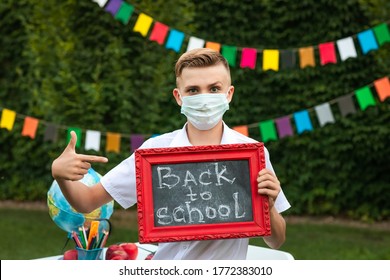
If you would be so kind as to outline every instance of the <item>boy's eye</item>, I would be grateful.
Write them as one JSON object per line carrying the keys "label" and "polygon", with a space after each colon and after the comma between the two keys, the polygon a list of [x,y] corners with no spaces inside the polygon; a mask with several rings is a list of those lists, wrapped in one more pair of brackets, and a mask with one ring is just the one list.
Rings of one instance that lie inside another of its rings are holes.
{"label": "boy's eye", "polygon": [[219,92],[219,88],[217,87],[212,87],[210,90],[211,93],[218,93]]}
{"label": "boy's eye", "polygon": [[188,93],[193,94],[197,93],[199,91],[195,88],[190,88],[189,90],[188,88]]}

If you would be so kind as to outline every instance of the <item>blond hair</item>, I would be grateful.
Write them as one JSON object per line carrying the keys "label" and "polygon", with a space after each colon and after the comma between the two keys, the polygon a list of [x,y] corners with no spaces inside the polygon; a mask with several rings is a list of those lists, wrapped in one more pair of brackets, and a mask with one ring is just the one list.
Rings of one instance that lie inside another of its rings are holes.
{"label": "blond hair", "polygon": [[218,52],[211,49],[205,48],[200,48],[189,51],[185,53],[180,57],[176,63],[175,68],[175,73],[177,78],[180,77],[184,68],[198,68],[212,66],[222,63],[230,74],[230,71],[228,63],[226,59]]}

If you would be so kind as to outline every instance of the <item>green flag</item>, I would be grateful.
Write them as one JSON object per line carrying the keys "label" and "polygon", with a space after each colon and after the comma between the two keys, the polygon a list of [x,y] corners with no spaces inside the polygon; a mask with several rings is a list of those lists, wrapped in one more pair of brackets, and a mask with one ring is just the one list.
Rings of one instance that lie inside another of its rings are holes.
{"label": "green flag", "polygon": [[379,45],[381,46],[382,45],[387,42],[390,42],[390,35],[387,23],[383,23],[374,27],[373,30]]}
{"label": "green flag", "polygon": [[74,131],[76,133],[77,137],[76,147],[79,148],[81,145],[81,135],[82,131],[81,128],[71,127],[69,127],[67,131],[67,142],[68,144],[71,138],[70,133],[72,131]]}
{"label": "green flag", "polygon": [[365,110],[368,106],[372,105],[375,106],[376,104],[374,97],[369,87],[367,86],[356,90],[355,93],[358,102],[361,109],[361,110]]}
{"label": "green flag", "polygon": [[235,67],[236,65],[237,47],[224,45],[222,46],[222,50],[221,52],[222,54],[228,62],[230,66]]}
{"label": "green flag", "polygon": [[128,24],[130,18],[134,10],[134,7],[131,5],[125,2],[122,2],[120,7],[119,10],[115,16],[115,20],[116,19],[120,21],[124,24]]}
{"label": "green flag", "polygon": [[259,123],[260,132],[262,137],[262,141],[265,142],[266,142],[269,140],[277,140],[277,135],[274,121],[272,120],[266,120],[268,121],[263,121]]}

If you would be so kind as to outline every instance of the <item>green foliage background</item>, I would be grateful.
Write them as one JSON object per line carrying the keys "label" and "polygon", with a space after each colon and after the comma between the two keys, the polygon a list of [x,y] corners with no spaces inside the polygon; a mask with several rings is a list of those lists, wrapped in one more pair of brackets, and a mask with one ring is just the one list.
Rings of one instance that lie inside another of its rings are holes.
{"label": "green foliage background", "polygon": [[[35,141],[20,135],[24,118],[18,118],[12,131],[0,129],[0,199],[27,200],[45,200],[47,191],[52,181],[50,169],[52,160],[61,153],[66,144],[66,127],[78,127],[94,130],[147,135],[166,132],[182,127],[185,121],[171,95],[175,82],[173,70],[175,62],[180,55],[131,31],[137,17],[133,15],[128,25],[123,25],[92,1],[60,0],[47,1],[31,0],[3,0],[0,4],[0,107],[62,126],[57,143],[43,142],[44,125],[40,124]],[[369,220],[388,219],[390,212],[390,191],[389,100],[381,103],[343,118],[336,107],[331,106],[337,123],[320,128],[315,115],[311,112],[314,131],[266,143],[272,162],[292,207],[288,214],[340,215]],[[145,1],[125,0],[155,19],[189,35],[234,46],[259,48],[292,49],[340,39],[354,34],[389,20],[390,3],[385,0],[259,1],[211,0]],[[344,95],[390,73],[390,43],[375,51],[363,56],[357,46],[358,57],[337,64],[274,72],[261,70],[261,57],[258,58],[256,70],[232,68],[232,79],[236,89],[231,108],[225,115],[225,121],[231,126],[254,123],[287,115],[303,109],[310,108]],[[110,164],[93,166],[101,175],[130,155],[129,140],[122,137],[122,150],[120,154],[108,153]],[[258,128],[250,128],[251,137],[261,141]],[[101,154],[106,152],[86,151],[80,147],[80,153]]]}

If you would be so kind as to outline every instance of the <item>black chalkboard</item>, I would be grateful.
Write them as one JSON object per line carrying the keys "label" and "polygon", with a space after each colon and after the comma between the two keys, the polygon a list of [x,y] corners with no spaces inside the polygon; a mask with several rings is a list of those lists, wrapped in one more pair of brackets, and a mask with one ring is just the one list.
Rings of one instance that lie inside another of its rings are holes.
{"label": "black chalkboard", "polygon": [[217,161],[165,164],[156,164],[152,165],[152,185],[154,217],[154,226],[159,227],[225,223],[230,222],[244,222],[253,220],[252,205],[252,197],[249,174],[249,164],[248,160],[228,160],[224,161]]}

